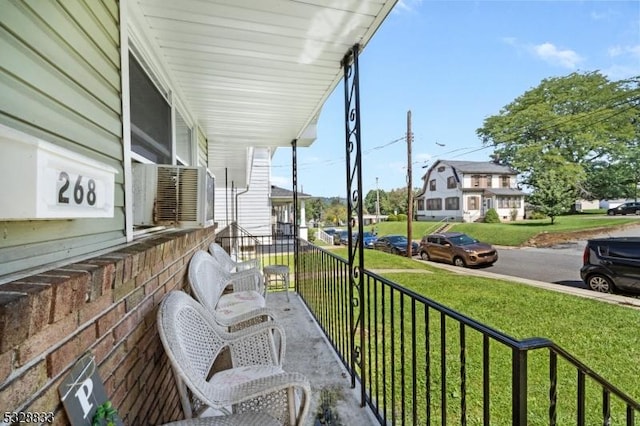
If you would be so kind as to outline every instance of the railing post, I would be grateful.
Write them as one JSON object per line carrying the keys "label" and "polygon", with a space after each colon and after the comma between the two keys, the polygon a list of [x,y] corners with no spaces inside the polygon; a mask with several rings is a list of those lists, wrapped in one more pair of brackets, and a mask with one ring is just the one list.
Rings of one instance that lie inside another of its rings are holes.
{"label": "railing post", "polygon": [[[363,229],[362,184],[359,90],[359,81],[358,58],[360,47],[357,43],[345,55],[341,63],[344,74],[345,105],[346,157],[347,203],[348,237],[349,267],[349,293],[351,302],[349,310],[350,330],[351,370],[351,386],[355,388],[356,362],[359,368],[361,384],[361,407],[365,404],[366,375],[365,366],[365,352],[363,348],[365,341],[365,334],[364,325],[362,320],[366,307],[365,302],[362,270],[364,266],[363,232],[358,232],[357,242],[353,240],[353,230],[356,220],[361,230]],[[359,331],[358,342],[356,342],[356,336]]]}
{"label": "railing post", "polygon": [[294,280],[296,288],[298,292],[299,279],[298,281],[298,270],[299,248],[298,240],[299,234],[297,215],[298,209],[298,200],[297,193],[298,195],[297,180],[297,139],[293,139],[291,142],[292,148],[292,172],[293,194],[293,202],[294,206],[293,213],[293,234],[294,252]]}
{"label": "railing post", "polygon": [[515,426],[527,424],[527,350],[516,347],[512,349],[512,424]]}

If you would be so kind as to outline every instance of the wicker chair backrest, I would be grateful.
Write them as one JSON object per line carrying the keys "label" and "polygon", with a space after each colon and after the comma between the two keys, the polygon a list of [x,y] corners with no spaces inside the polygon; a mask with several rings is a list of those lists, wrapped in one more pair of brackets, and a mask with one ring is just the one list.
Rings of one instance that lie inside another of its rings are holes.
{"label": "wicker chair backrest", "polygon": [[223,247],[218,244],[214,242],[209,245],[209,250],[218,262],[228,271],[233,271],[236,266],[236,263]]}
{"label": "wicker chair backrest", "polygon": [[192,257],[189,264],[189,281],[191,289],[197,299],[206,306],[211,309],[215,308],[225,288],[231,277],[230,272],[224,270],[216,260],[207,252],[199,250]]}
{"label": "wicker chair backrest", "polygon": [[161,304],[158,314],[158,330],[167,354],[171,361],[174,369],[179,369],[178,373],[189,389],[200,389],[206,385],[207,377],[215,360],[225,345],[225,342],[220,334],[210,313],[199,303],[182,291],[173,291],[166,295]]}

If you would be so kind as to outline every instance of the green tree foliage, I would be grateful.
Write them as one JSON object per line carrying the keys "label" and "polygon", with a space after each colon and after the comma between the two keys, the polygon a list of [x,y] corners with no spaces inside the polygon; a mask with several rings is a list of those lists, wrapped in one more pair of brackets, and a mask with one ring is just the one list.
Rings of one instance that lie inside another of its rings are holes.
{"label": "green tree foliage", "polygon": [[569,186],[571,190],[577,190],[577,194],[589,198],[613,198],[606,193],[607,188],[592,185],[596,178],[612,180],[624,175],[623,181],[638,181],[638,173],[621,165],[640,158],[639,150],[640,130],[640,77],[627,80],[612,82],[599,72],[573,73],[567,76],[544,79],[539,86],[528,91],[503,108],[499,114],[486,119],[483,126],[476,131],[485,145],[495,147],[494,155],[500,162],[510,165],[520,173],[524,184],[541,188],[533,183],[547,180],[544,175],[551,169],[558,171],[559,176],[568,176],[574,173]]}
{"label": "green tree foliage", "polygon": [[325,208],[324,215],[324,219],[325,223],[330,223],[334,225],[340,225],[346,223],[347,217],[347,207],[339,198],[335,197],[330,200],[329,206]]}
{"label": "green tree foliage", "polygon": [[322,220],[325,206],[321,198],[313,198],[309,200],[306,209],[306,221],[313,219],[317,221]]}
{"label": "green tree foliage", "polygon": [[568,212],[575,201],[576,192],[574,184],[574,179],[570,172],[568,172],[564,169],[549,169],[543,172],[536,173],[535,179],[532,183],[534,190],[528,199],[529,203],[533,206],[536,211],[543,213],[551,218],[551,224],[555,222],[555,217]]}
{"label": "green tree foliage", "polygon": [[[370,214],[376,214],[376,190],[370,190],[365,197],[363,206],[365,211]],[[389,197],[386,191],[381,189],[377,190],[380,203],[380,214],[383,215],[389,214],[389,212],[393,212],[390,206]]]}
{"label": "green tree foliage", "polygon": [[486,212],[484,219],[484,223],[499,223],[501,222],[499,216],[497,212],[493,207]]}

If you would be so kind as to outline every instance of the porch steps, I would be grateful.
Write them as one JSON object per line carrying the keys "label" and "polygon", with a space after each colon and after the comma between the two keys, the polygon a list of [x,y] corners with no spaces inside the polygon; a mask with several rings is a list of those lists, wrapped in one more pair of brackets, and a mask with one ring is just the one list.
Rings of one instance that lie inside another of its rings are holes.
{"label": "porch steps", "polygon": [[444,223],[433,232],[434,233],[440,233],[445,232],[449,230],[453,224],[448,223]]}

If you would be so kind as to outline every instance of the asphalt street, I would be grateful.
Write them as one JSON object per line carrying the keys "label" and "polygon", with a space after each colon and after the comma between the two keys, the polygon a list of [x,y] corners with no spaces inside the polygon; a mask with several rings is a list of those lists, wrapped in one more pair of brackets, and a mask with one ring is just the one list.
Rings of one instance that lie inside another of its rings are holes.
{"label": "asphalt street", "polygon": [[[566,286],[581,288],[587,288],[580,278],[579,271],[582,265],[582,255],[587,240],[578,240],[549,248],[517,248],[499,247],[499,261],[491,267],[485,269],[489,272],[535,280]],[[640,225],[620,230],[614,231],[601,235],[614,237],[627,236],[640,236]]]}

